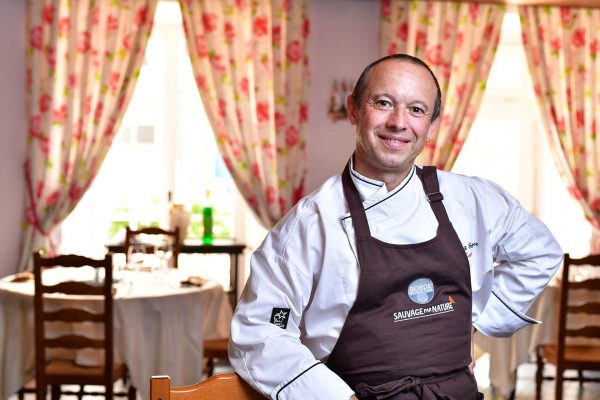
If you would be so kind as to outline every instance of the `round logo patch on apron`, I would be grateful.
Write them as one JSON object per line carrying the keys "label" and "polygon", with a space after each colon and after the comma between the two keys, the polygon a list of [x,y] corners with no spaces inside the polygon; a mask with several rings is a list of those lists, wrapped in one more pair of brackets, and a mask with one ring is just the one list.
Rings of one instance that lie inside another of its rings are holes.
{"label": "round logo patch on apron", "polygon": [[430,302],[433,298],[434,294],[434,286],[432,281],[428,278],[418,278],[410,283],[408,289],[408,294],[410,299],[414,302],[420,304],[426,304]]}

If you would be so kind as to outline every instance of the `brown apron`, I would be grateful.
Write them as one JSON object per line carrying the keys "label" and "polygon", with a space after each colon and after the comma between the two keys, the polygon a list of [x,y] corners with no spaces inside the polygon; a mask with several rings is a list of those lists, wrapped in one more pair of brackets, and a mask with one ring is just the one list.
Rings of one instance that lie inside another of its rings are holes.
{"label": "brown apron", "polygon": [[464,250],[443,206],[435,167],[425,167],[417,172],[439,224],[436,237],[423,243],[400,245],[382,242],[371,236],[364,208],[347,166],[342,175],[344,193],[348,203],[356,236],[356,244],[360,269],[360,277],[357,298],[347,317],[337,342],[326,363],[328,367],[348,383],[359,399],[448,399],[459,400],[479,398],[476,381],[467,368],[471,358],[471,293],[469,263]]}

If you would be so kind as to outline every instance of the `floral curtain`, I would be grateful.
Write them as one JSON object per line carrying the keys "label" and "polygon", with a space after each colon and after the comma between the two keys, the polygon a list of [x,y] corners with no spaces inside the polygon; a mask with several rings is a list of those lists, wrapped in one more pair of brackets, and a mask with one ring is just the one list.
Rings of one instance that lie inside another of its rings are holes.
{"label": "floral curtain", "polygon": [[222,156],[239,190],[264,226],[271,227],[303,196],[306,172],[305,125],[307,120],[308,72],[307,40],[309,33],[308,0],[180,0],[187,45],[198,87]]}
{"label": "floral curtain", "polygon": [[27,85],[28,141],[25,165],[26,201],[20,270],[29,268],[32,251],[43,249],[52,254],[56,246],[49,237],[53,230],[75,207],[93,180],[110,146],[130,98],[143,61],[144,53],[150,33],[157,0],[95,1],[48,0],[29,0],[27,12]]}
{"label": "floral curtain", "polygon": [[443,110],[439,127],[417,160],[421,164],[430,164],[446,170],[451,169],[464,144],[480,104],[499,40],[505,9],[504,5],[461,2],[400,0],[381,0],[380,41],[380,51],[383,55],[397,53],[406,53],[420,58],[428,63],[438,79],[443,97]]}
{"label": "floral curtain", "polygon": [[600,120],[600,9],[591,9],[560,7],[524,6],[519,8],[521,19],[524,45],[533,82],[536,99],[542,114],[542,120],[557,166],[571,193],[580,203],[586,216],[596,231],[592,251],[596,253],[600,252],[600,239],[598,235],[600,228],[600,142],[597,125]]}

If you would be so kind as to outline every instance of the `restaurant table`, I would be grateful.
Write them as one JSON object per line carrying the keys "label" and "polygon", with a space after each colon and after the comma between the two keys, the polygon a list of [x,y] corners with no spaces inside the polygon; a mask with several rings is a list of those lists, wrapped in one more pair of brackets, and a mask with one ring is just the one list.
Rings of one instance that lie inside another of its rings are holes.
{"label": "restaurant table", "polygon": [[[228,254],[230,258],[230,287],[226,290],[229,295],[232,308],[236,307],[238,296],[238,283],[239,257],[247,246],[245,244],[236,242],[231,240],[216,239],[212,244],[204,244],[198,240],[194,240],[186,239],[182,244],[180,250],[180,254]],[[124,243],[110,243],[105,246],[109,252],[116,253],[124,253]]]}
{"label": "restaurant table", "polygon": [[[115,284],[114,309],[114,327],[115,361],[122,360],[128,365],[132,382],[143,400],[149,397],[149,380],[152,375],[170,375],[175,386],[192,384],[201,379],[204,365],[203,354],[203,339],[228,338],[232,311],[227,296],[221,285],[213,281],[207,281],[200,286],[182,285],[182,280],[197,281],[183,276],[180,270],[170,270],[166,272],[122,271],[114,277],[121,280]],[[0,279],[0,399],[5,399],[12,395],[29,379],[35,376],[33,299],[34,287],[32,279],[13,283],[14,275]],[[97,350],[86,349],[73,355],[77,363],[84,365],[93,364],[100,356]],[[66,273],[61,267],[44,270],[44,280],[48,274]],[[79,302],[87,302],[91,308],[98,299],[82,298]],[[93,334],[93,327],[78,325],[74,330],[91,329]]]}

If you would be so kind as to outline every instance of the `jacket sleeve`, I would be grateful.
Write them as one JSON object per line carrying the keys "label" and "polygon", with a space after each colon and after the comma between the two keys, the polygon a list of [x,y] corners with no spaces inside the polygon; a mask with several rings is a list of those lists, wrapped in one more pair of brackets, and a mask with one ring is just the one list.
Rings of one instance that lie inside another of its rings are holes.
{"label": "jacket sleeve", "polygon": [[[318,232],[311,232],[311,217],[301,218],[301,214],[297,209],[286,217],[269,233],[259,249],[251,257],[251,272],[232,320],[229,354],[231,363],[237,373],[251,385],[270,398],[282,400],[300,399],[304,400],[319,399],[348,400],[353,392],[345,382],[318,360],[300,340],[303,329],[303,311],[311,299],[314,265],[321,257],[315,253],[314,241],[319,241]],[[308,251],[307,241],[313,243]]]}
{"label": "jacket sleeve", "polygon": [[555,274],[561,263],[563,254],[559,245],[545,225],[522,208],[518,201],[500,187],[483,179],[483,193],[481,206],[488,224],[494,264],[493,273],[493,287],[491,295],[480,316],[474,325],[480,331],[488,336],[507,337],[524,327],[538,322],[525,314],[534,301]]}

